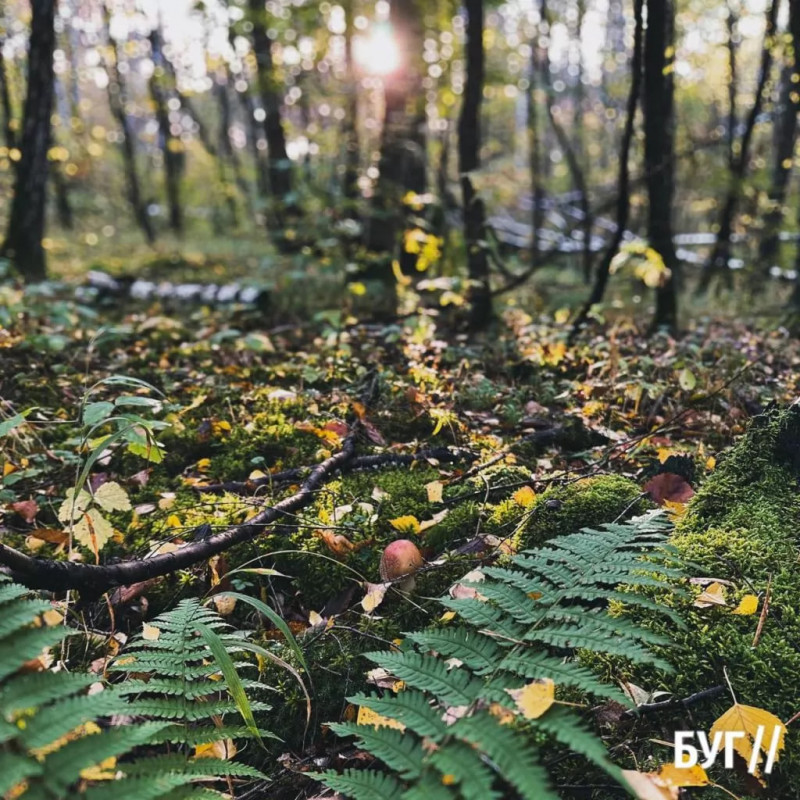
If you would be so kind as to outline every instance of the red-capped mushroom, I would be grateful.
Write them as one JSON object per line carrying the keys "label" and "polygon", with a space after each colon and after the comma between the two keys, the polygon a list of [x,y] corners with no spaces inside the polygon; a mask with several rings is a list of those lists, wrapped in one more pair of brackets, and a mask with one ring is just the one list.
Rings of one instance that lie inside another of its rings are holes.
{"label": "red-capped mushroom", "polygon": [[400,539],[391,543],[385,548],[381,558],[380,567],[381,578],[384,582],[395,581],[405,578],[396,584],[401,591],[408,592],[412,591],[414,586],[414,574],[424,565],[424,560],[420,551],[414,542],[406,539]]}

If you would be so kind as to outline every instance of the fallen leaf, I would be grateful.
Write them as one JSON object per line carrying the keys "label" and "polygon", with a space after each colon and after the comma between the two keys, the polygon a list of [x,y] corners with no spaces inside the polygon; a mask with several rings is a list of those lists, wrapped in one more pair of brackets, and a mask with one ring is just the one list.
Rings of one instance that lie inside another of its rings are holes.
{"label": "fallen leaf", "polygon": [[390,584],[388,583],[380,583],[376,584],[370,583],[366,583],[367,593],[361,602],[363,609],[368,613],[372,613],[382,602],[385,596],[387,590]]}
{"label": "fallen leaf", "polygon": [[744,759],[750,773],[763,783],[761,776],[761,765],[767,752],[772,755],[771,749],[774,743],[774,761],[778,760],[780,751],[784,749],[786,728],[780,719],[773,714],[760,708],[734,703],[734,705],[718,718],[711,727],[710,740],[718,733],[739,732],[746,736],[733,738],[733,748]]}
{"label": "fallen leaf", "polygon": [[404,731],[406,727],[404,724],[396,720],[383,716],[364,706],[359,706],[356,721],[358,725],[370,725],[377,729],[383,727],[392,728],[400,731]]}
{"label": "fallen leaf", "polygon": [[725,599],[723,586],[720,583],[714,582],[707,587],[695,600],[693,606],[700,608],[706,608],[713,605],[724,606],[728,605]]}
{"label": "fallen leaf", "polygon": [[403,533],[407,533],[420,534],[420,524],[416,517],[412,515],[405,515],[393,519],[389,521],[393,528]]}
{"label": "fallen leaf", "polygon": [[526,719],[536,719],[543,715],[553,704],[555,693],[555,685],[552,679],[545,678],[540,680],[536,680],[519,689],[509,689],[505,690],[514,700],[517,707]]}
{"label": "fallen leaf", "polygon": [[691,767],[679,767],[672,763],[667,763],[660,768],[657,774],[660,779],[672,787],[696,787],[709,785],[711,781],[708,777],[704,769],[699,765],[695,765]]}
{"label": "fallen leaf", "polygon": [[757,596],[750,594],[743,596],[736,608],[730,613],[737,615],[743,615],[747,616],[755,614],[758,609],[759,601]]}
{"label": "fallen leaf", "polygon": [[655,476],[644,485],[643,489],[657,505],[663,506],[666,501],[685,503],[694,495],[694,490],[683,477],[674,473],[664,472]]}
{"label": "fallen leaf", "polygon": [[38,504],[32,499],[15,502],[10,504],[10,508],[22,517],[27,524],[32,524],[39,510]]}
{"label": "fallen leaf", "polygon": [[443,485],[441,481],[436,480],[429,483],[425,486],[429,503],[438,503],[442,502],[443,496]]}
{"label": "fallen leaf", "polygon": [[536,494],[530,486],[524,486],[513,493],[512,497],[515,503],[524,508],[528,508],[536,501]]}
{"label": "fallen leaf", "polygon": [[236,745],[232,739],[224,739],[212,742],[200,744],[196,746],[194,756],[196,759],[209,758],[215,758],[225,760],[230,760],[236,755],[237,751]]}
{"label": "fallen leaf", "polygon": [[147,641],[156,641],[159,639],[161,631],[160,629],[154,626],[145,623],[143,625],[142,638]]}

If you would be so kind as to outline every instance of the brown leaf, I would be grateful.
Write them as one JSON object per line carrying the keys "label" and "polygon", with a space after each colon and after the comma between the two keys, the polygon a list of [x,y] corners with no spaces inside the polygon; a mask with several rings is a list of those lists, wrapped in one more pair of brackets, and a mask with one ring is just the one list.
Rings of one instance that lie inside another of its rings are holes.
{"label": "brown leaf", "polygon": [[39,510],[38,504],[32,499],[15,502],[10,504],[11,509],[20,515],[27,524],[32,524]]}
{"label": "brown leaf", "polygon": [[664,506],[665,500],[674,503],[685,503],[693,496],[694,491],[684,478],[674,473],[665,472],[657,475],[645,484],[643,490],[648,493],[653,501],[660,506]]}

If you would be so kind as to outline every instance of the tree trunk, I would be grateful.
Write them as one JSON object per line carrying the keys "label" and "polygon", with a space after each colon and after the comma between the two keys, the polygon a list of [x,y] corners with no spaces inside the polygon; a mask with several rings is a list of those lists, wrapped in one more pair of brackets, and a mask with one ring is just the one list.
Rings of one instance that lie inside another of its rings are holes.
{"label": "tree trunk", "polygon": [[644,56],[644,94],[643,99],[645,142],[645,163],[649,204],[648,225],[649,244],[660,254],[671,275],[656,292],[656,310],[652,327],[662,327],[674,332],[677,325],[677,291],[679,267],[673,240],[672,215],[674,188],[674,63],[673,59],[674,9],[673,0],[647,0],[647,21]]}
{"label": "tree trunk", "polygon": [[281,112],[281,102],[274,72],[270,39],[267,34],[265,0],[248,0],[254,53],[257,65],[257,77],[262,106],[265,113],[263,128],[267,146],[268,169],[271,193],[276,203],[276,211],[279,221],[283,216],[283,212],[287,210],[297,213],[300,207],[292,196],[292,179],[291,164],[287,154],[286,139]]}
{"label": "tree trunk", "polygon": [[161,32],[156,28],[150,32],[151,55],[154,65],[154,69],[149,81],[150,94],[153,102],[155,115],[159,130],[159,140],[163,158],[170,228],[178,235],[182,235],[184,226],[180,187],[185,157],[183,145],[180,139],[173,134],[166,87],[167,69],[162,47]]}
{"label": "tree trunk", "polygon": [[421,0],[390,0],[390,24],[400,55],[401,63],[394,72],[384,77],[385,112],[381,140],[379,163],[379,176],[367,232],[367,242],[370,249],[380,252],[391,252],[395,246],[397,231],[401,218],[398,212],[402,196],[409,191],[420,193],[425,192],[426,178],[425,96],[422,69],[420,65],[424,36],[421,6]]}
{"label": "tree trunk", "polygon": [[55,18],[56,0],[31,0],[32,16],[28,60],[28,81],[23,117],[23,127],[20,139],[21,156],[16,173],[15,188],[2,255],[10,259],[14,266],[28,282],[43,280],[46,276],[46,259],[42,242],[45,228],[48,163],[54,90],[54,74],[53,59],[55,44]]}
{"label": "tree trunk", "polygon": [[345,54],[347,66],[347,105],[343,124],[345,149],[343,183],[343,194],[345,198],[351,205],[359,197],[358,176],[359,157],[358,114],[358,84],[353,56],[354,0],[348,0],[344,5],[346,26],[345,31]]}
{"label": "tree trunk", "polygon": [[644,0],[634,0],[634,14],[635,22],[633,55],[631,65],[631,83],[627,103],[626,119],[620,155],[616,217],[616,230],[597,269],[594,286],[589,298],[574,321],[570,335],[572,341],[584,324],[593,306],[602,301],[609,278],[611,263],[618,252],[628,223],[630,208],[629,191],[630,187],[629,157],[634,131],[635,120],[642,80],[643,42],[643,8]]}
{"label": "tree trunk", "polygon": [[4,47],[5,39],[0,36],[0,106],[3,116],[3,127],[4,144],[9,150],[16,147],[16,140],[13,115],[8,84],[8,77],[5,58],[3,51]]}
{"label": "tree trunk", "polygon": [[530,78],[527,98],[528,113],[529,154],[532,208],[531,219],[532,227],[531,250],[531,270],[535,270],[540,262],[540,232],[544,222],[544,210],[543,206],[545,191],[543,179],[544,175],[540,120],[538,110],[538,95],[537,82],[540,69],[541,23],[531,44]]}
{"label": "tree trunk", "polygon": [[736,212],[749,162],[750,147],[756,123],[763,107],[766,85],[772,68],[772,40],[775,34],[777,16],[781,0],[771,0],[766,13],[766,27],[763,42],[759,77],[754,100],[746,121],[739,148],[731,168],[730,182],[719,219],[716,241],[710,257],[704,265],[698,289],[701,293],[707,291],[713,277],[723,272],[728,280],[731,239]]}
{"label": "tree trunk", "polygon": [[736,30],[738,22],[738,15],[733,6],[734,1],[738,4],[738,0],[727,0],[728,12],[726,16],[729,79],[728,84],[728,117],[726,129],[726,135],[729,169],[733,170],[735,162],[735,144],[737,120],[737,105],[736,101],[738,85],[737,70],[737,51]]}
{"label": "tree trunk", "polygon": [[111,113],[116,120],[122,134],[122,150],[128,199],[136,222],[151,245],[155,242],[155,231],[145,203],[142,199],[140,184],[136,164],[136,155],[134,134],[131,128],[127,113],[128,100],[126,86],[119,68],[119,49],[116,41],[110,34],[110,13],[105,3],[103,7],[104,24],[111,57],[106,63],[106,70],[108,77],[108,96]]}
{"label": "tree trunk", "polygon": [[469,291],[470,311],[470,330],[482,330],[491,322],[492,310],[489,267],[486,249],[482,242],[485,236],[485,205],[475,191],[470,174],[480,166],[480,110],[483,91],[485,66],[483,42],[484,20],[483,0],[466,0],[465,5],[467,14],[466,35],[466,80],[458,129],[458,147],[464,214],[464,235],[467,254],[468,273],[471,284]]}
{"label": "tree trunk", "polygon": [[[566,159],[572,182],[579,195],[579,201],[582,217],[581,223],[583,238],[582,272],[587,285],[591,279],[592,260],[591,245],[592,217],[589,205],[587,185],[581,164],[570,139],[555,113],[556,99],[551,78],[549,49],[543,49],[543,58],[541,72],[547,98],[546,107],[549,121],[560,148]],[[546,22],[549,30],[550,24],[547,4],[547,0],[540,0],[540,22]]]}
{"label": "tree trunk", "polygon": [[[781,76],[777,122],[775,126],[773,171],[769,193],[769,207],[764,220],[764,228],[759,246],[758,264],[764,271],[774,264],[779,252],[779,230],[784,218],[784,205],[794,160],[794,152],[797,139],[797,118],[800,113],[800,3],[792,2],[789,11],[789,31],[791,42],[787,53],[786,64]],[[753,288],[761,284],[754,282]]]}

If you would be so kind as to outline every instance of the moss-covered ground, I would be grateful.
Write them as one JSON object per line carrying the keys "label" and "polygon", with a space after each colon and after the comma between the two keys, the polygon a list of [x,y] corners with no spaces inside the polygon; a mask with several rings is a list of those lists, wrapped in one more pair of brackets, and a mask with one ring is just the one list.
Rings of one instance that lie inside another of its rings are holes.
{"label": "moss-covered ground", "polygon": [[[785,335],[764,336],[732,323],[699,325],[680,342],[657,336],[646,345],[628,324],[568,349],[564,331],[552,320],[509,309],[488,338],[468,342],[427,312],[387,326],[359,323],[350,304],[302,322],[241,307],[221,310],[132,305],[100,313],[90,304],[76,304],[62,287],[39,297],[5,286],[0,317],[0,425],[7,421],[3,436],[0,541],[33,556],[103,563],[176,548],[203,530],[224,530],[297,491],[301,477],[271,486],[264,478],[294,467],[312,467],[340,449],[354,419],[361,418],[357,455],[408,454],[441,446],[471,454],[471,459],[421,460],[331,475],[306,507],[218,558],[147,585],[110,615],[106,604],[72,607],[73,621],[109,635],[134,631],[181,596],[202,596],[227,586],[263,599],[292,626],[311,666],[312,718],[305,729],[305,699],[290,674],[272,663],[263,668],[279,699],[266,726],[285,734],[272,753],[291,752],[297,757],[324,749],[329,735],[323,723],[352,715],[345,697],[364,688],[369,663],[361,656],[437,619],[443,610],[434,600],[473,568],[521,549],[540,547],[553,537],[632,516],[652,506],[641,487],[674,454],[691,459],[696,493],[676,526],[673,543],[694,577],[723,579],[727,607],[694,608],[700,585],[688,583],[689,597],[664,596],[688,621],[686,631],[668,630],[676,672],[636,674],[620,663],[594,663],[611,680],[623,678],[681,697],[723,682],[725,670],[740,702],[768,709],[785,720],[800,709],[795,677],[800,669],[798,541],[799,509],[796,411],[749,419],[774,399],[785,406],[797,395],[800,349]],[[90,456],[90,487],[117,482],[125,491],[131,507],[106,511],[113,534],[98,548],[71,536],[59,510]],[[371,584],[380,583],[380,557],[387,544],[402,537],[414,540],[428,563],[410,597],[392,589],[370,614],[362,604]],[[94,422],[88,407],[104,403],[140,415],[137,431],[155,421],[156,447],[130,446],[128,439],[102,439],[119,429],[110,414]],[[246,608],[220,605],[232,624],[252,630],[275,654],[299,666],[272,624]],[[763,597],[769,585],[770,610],[756,646],[752,646],[759,617],[729,613],[745,593]],[[664,760],[669,754],[640,744],[666,735],[667,720],[637,730],[635,748]],[[800,758],[787,751],[775,780],[782,786],[800,782]],[[693,710],[692,721],[705,728],[727,704],[726,697]],[[365,378],[377,375],[377,393],[368,408],[363,405]],[[249,481],[242,491],[205,492],[210,484]],[[87,662],[105,651],[101,638],[85,654]]]}

